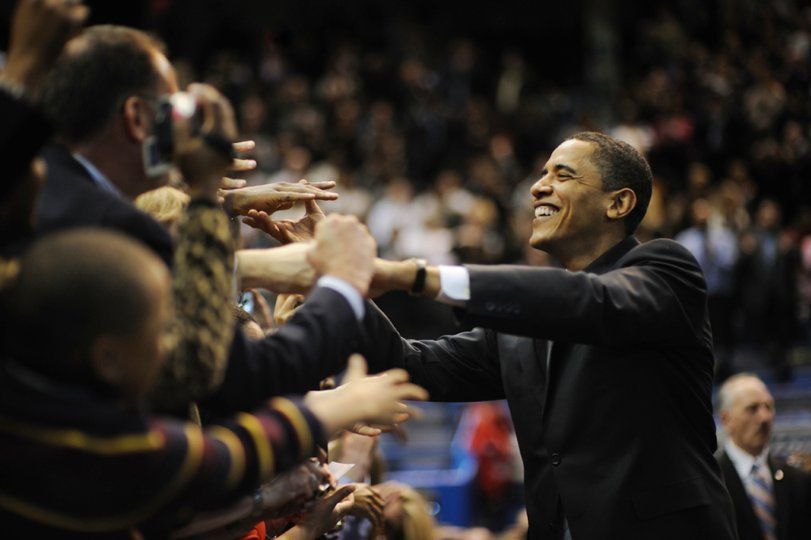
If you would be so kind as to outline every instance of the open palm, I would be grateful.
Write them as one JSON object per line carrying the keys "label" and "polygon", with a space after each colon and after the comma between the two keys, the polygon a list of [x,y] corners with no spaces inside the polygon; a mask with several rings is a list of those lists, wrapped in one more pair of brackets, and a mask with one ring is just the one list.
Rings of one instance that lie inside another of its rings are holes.
{"label": "open palm", "polygon": [[314,200],[307,200],[305,203],[306,215],[297,221],[287,220],[273,220],[269,213],[264,211],[250,210],[247,217],[243,221],[250,226],[265,232],[283,244],[312,241],[316,225],[326,217],[324,213]]}

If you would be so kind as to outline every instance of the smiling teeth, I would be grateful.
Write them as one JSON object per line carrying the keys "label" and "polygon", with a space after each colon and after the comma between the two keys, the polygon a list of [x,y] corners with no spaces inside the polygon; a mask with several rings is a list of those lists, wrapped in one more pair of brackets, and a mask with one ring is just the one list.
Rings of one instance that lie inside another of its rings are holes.
{"label": "smiling teeth", "polygon": [[549,206],[540,206],[535,209],[535,217],[546,217],[551,216],[557,214],[560,210]]}

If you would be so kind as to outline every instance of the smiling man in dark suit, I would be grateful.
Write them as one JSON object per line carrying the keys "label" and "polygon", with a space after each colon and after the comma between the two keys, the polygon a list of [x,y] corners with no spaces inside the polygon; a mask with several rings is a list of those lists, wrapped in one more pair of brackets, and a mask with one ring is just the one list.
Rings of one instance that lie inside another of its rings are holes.
{"label": "smiling man in dark suit", "polygon": [[457,306],[463,318],[479,328],[435,341],[403,341],[383,315],[373,312],[368,315],[369,353],[377,370],[400,365],[439,402],[508,399],[525,467],[525,487],[530,539],[731,539],[736,537],[732,506],[713,455],[716,445],[711,399],[713,371],[712,337],[707,316],[706,282],[690,252],[671,240],[655,240],[641,245],[632,235],[645,214],[652,190],[652,175],[646,160],[631,146],[596,132],[573,135],[554,151],[530,194],[535,213],[530,244],[560,259],[566,269],[496,266],[426,267],[422,261],[380,262],[374,287],[380,290],[410,290]]}
{"label": "smiling man in dark suit", "polygon": [[719,460],[724,478],[734,504],[740,540],[790,540],[811,538],[811,475],[771,456],[769,449],[775,413],[774,400],[766,385],[754,374],[742,373],[732,377],[723,384],[719,392],[720,416],[727,438]]}

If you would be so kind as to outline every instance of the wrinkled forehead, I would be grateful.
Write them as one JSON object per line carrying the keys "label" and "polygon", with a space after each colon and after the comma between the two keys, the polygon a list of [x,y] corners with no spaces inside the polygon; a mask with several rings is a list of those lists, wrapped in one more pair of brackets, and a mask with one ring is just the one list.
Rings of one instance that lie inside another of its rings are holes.
{"label": "wrinkled forehead", "polygon": [[760,380],[754,379],[745,379],[738,381],[732,389],[733,395],[732,403],[734,407],[746,408],[753,404],[768,403],[773,403],[773,399],[767,387]]}
{"label": "wrinkled forehead", "polygon": [[585,141],[573,139],[569,139],[560,144],[551,154],[546,164],[546,169],[552,171],[561,166],[575,170],[579,175],[601,178],[601,176],[598,169],[591,159],[595,149],[592,143]]}

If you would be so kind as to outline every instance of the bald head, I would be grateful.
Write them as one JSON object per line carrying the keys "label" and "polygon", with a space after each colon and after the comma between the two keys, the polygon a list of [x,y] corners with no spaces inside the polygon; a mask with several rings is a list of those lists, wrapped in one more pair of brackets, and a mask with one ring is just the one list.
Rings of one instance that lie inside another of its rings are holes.
{"label": "bald head", "polygon": [[168,296],[168,273],[163,263],[142,244],[115,233],[90,228],[51,235],[36,243],[21,260],[19,277],[10,294],[11,333],[7,338],[10,353],[44,374],[75,382],[85,382],[96,370],[93,355],[103,353],[112,365],[120,360],[114,352],[98,350],[99,343],[112,341],[143,340],[143,334]]}
{"label": "bald head", "polygon": [[719,412],[724,429],[729,438],[739,447],[754,456],[758,456],[768,444],[771,438],[774,419],[774,400],[765,384],[755,374],[743,373],[729,378],[724,383],[719,390]]}

